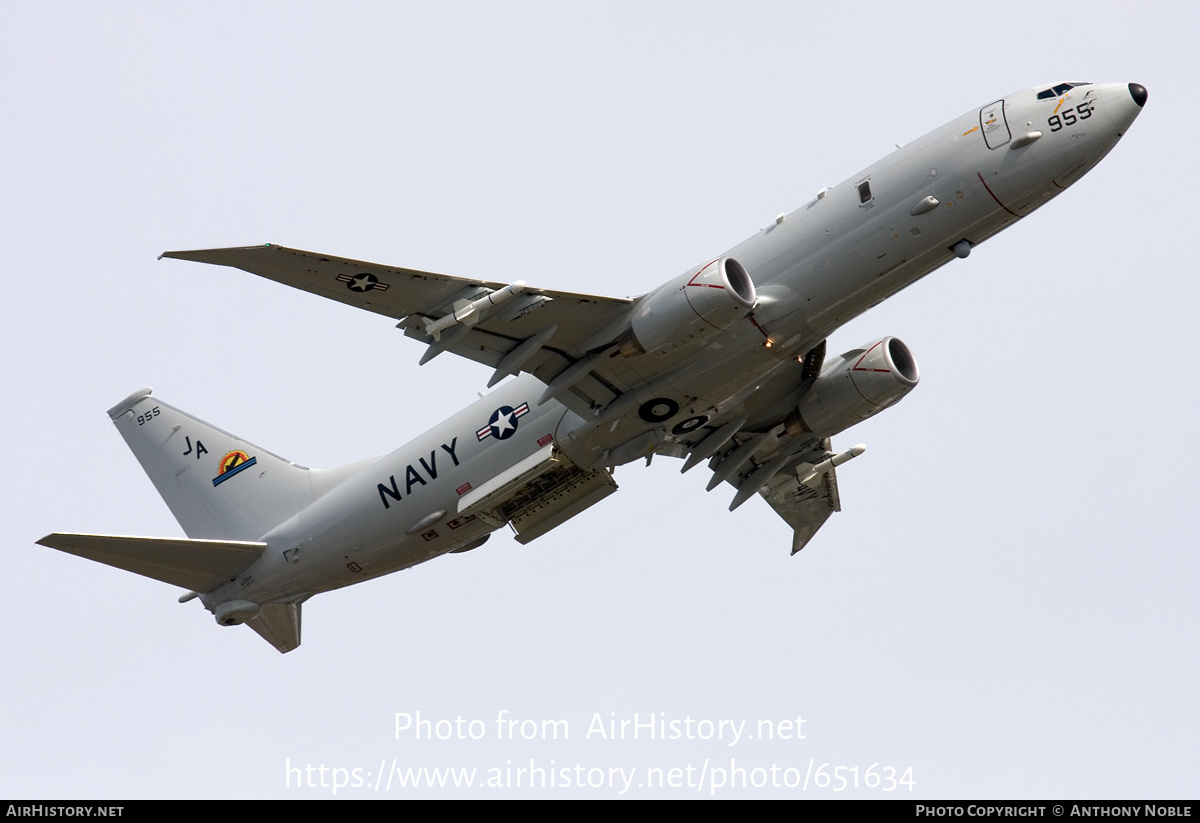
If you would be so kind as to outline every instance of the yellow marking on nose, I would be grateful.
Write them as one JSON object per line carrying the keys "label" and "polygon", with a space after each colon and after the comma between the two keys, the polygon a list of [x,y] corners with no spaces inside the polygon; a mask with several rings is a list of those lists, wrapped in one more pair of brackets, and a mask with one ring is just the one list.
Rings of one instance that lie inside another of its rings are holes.
{"label": "yellow marking on nose", "polygon": [[1062,98],[1060,98],[1058,104],[1055,109],[1052,113],[1055,114],[1057,113],[1062,104],[1069,96],[1069,94],[1064,94]]}
{"label": "yellow marking on nose", "polygon": [[980,126],[977,126],[963,133],[963,137],[964,136],[968,135],[978,130]]}

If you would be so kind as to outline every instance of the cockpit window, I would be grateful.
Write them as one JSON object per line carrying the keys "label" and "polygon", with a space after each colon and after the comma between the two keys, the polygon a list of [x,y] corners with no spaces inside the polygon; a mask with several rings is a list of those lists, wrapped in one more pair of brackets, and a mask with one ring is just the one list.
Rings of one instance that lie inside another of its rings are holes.
{"label": "cockpit window", "polygon": [[1066,93],[1072,88],[1080,86],[1091,85],[1091,82],[1064,82],[1042,91],[1037,94],[1037,100],[1055,99]]}
{"label": "cockpit window", "polygon": [[865,204],[872,199],[872,195],[869,181],[865,181],[857,185],[857,189],[860,197],[860,202]]}

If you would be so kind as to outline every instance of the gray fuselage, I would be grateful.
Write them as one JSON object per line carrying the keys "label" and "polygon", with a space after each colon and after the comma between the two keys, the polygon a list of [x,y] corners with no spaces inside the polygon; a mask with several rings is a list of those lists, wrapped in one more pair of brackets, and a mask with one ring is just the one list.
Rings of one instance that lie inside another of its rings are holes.
{"label": "gray fuselage", "polygon": [[258,562],[232,582],[204,595],[207,606],[236,598],[262,603],[292,601],[408,567],[476,543],[497,527],[483,517],[458,517],[462,496],[553,441],[568,459],[583,468],[604,464],[604,456],[643,432],[654,430],[659,443],[672,441],[671,425],[689,414],[715,414],[736,406],[846,322],[1003,229],[1064,190],[1106,155],[1141,110],[1134,86],[1081,84],[1060,95],[1028,89],[967,113],[832,188],[725,253],[741,263],[753,279],[759,298],[753,314],[691,351],[677,353],[667,360],[629,361],[647,372],[630,403],[665,398],[680,405],[678,416],[664,423],[610,424],[601,410],[587,421],[554,400],[536,404],[546,386],[528,373],[511,380],[426,434],[358,472],[261,538],[269,547]]}

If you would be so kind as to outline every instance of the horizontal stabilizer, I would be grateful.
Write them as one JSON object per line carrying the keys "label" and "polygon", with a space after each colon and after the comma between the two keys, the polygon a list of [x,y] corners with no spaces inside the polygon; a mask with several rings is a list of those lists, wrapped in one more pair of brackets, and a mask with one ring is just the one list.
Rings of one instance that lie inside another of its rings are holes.
{"label": "horizontal stabilizer", "polygon": [[257,560],[266,547],[266,543],[254,542],[53,533],[39,540],[38,544],[198,592],[206,592],[233,578]]}
{"label": "horizontal stabilizer", "polygon": [[286,653],[298,647],[301,641],[301,603],[280,603],[265,605],[259,615],[247,621],[246,624],[281,653]]}

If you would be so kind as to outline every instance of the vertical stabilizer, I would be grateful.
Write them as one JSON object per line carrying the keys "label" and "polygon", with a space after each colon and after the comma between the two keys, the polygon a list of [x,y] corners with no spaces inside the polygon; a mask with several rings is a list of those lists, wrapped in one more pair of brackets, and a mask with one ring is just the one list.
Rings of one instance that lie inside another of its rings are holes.
{"label": "vertical stabilizer", "polygon": [[231,540],[255,540],[315,500],[313,472],[229,434],[152,397],[149,388],[134,393],[107,412],[186,534],[192,538]]}

